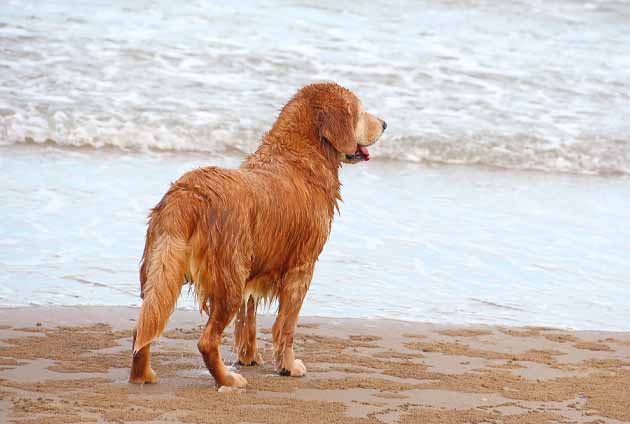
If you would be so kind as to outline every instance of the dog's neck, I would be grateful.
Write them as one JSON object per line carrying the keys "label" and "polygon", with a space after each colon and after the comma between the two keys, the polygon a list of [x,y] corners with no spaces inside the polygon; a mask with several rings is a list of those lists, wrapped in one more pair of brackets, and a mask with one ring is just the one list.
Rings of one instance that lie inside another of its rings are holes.
{"label": "dog's neck", "polygon": [[301,177],[309,184],[320,188],[334,201],[334,207],[337,207],[337,200],[341,199],[339,191],[341,185],[339,179],[340,158],[338,153],[329,142],[315,134],[301,133],[293,128],[284,128],[274,125],[271,131],[265,134],[261,144],[255,152],[247,158],[240,167],[244,169],[269,171],[275,174],[282,173],[290,173],[292,178]]}

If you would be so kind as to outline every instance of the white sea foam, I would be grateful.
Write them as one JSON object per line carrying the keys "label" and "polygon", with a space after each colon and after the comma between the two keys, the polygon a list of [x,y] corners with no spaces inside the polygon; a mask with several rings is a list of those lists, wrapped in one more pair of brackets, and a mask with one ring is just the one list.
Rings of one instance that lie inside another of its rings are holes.
{"label": "white sea foam", "polygon": [[618,2],[540,1],[498,3],[484,0],[403,2],[399,5],[361,1],[339,7],[335,2],[254,5],[246,1],[227,7],[204,1],[174,7],[166,1],[149,8],[116,0],[106,7],[93,3],[77,5],[63,0],[33,6],[17,1],[3,2],[0,13],[0,146],[21,143],[54,143],[62,146],[164,151],[251,152],[285,101],[303,84],[317,80],[336,80],[357,92],[368,108],[388,120],[388,131],[372,157],[432,163],[481,164],[495,167],[593,174],[630,174],[630,84],[630,55],[621,54],[630,43],[630,4]]}
{"label": "white sea foam", "polygon": [[[319,263],[304,311],[305,315],[366,316],[436,321],[556,325],[600,329],[628,329],[628,289],[630,137],[630,3],[604,0],[514,1],[479,0],[357,1],[238,2],[229,6],[205,0],[177,4],[161,0],[151,4],[114,0],[105,3],[58,0],[33,3],[4,0],[0,10],[0,306],[33,304],[139,304],[137,272],[149,207],[155,205],[170,182],[195,165],[236,166],[243,154],[252,152],[284,103],[301,85],[318,80],[335,80],[357,92],[366,107],[389,122],[384,138],[371,151],[376,161],[342,170],[344,205]],[[509,171],[454,167],[421,167],[390,160],[440,164],[484,165]],[[551,173],[626,175],[617,179],[515,172],[511,169],[538,170]],[[194,308],[192,297],[184,297],[178,307]]]}

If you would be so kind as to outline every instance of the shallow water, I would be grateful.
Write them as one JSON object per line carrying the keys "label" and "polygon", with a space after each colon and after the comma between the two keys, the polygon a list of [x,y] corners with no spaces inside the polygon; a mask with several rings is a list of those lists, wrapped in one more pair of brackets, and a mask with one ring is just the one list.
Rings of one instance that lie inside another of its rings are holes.
{"label": "shallow water", "polygon": [[[630,315],[630,138],[630,3],[614,1],[405,1],[397,2],[265,1],[220,5],[204,0],[175,5],[165,1],[28,2],[9,0],[0,3],[0,305],[47,304],[138,304],[137,267],[142,250],[146,215],[173,180],[190,167],[209,164],[234,166],[255,147],[281,107],[300,85],[320,80],[335,80],[355,91],[369,110],[388,120],[388,130],[372,152],[373,161],[342,170],[344,204],[316,273],[303,313],[345,317],[381,317],[460,323],[538,324],[603,329],[629,329]],[[184,295],[180,307],[195,307]]]}
{"label": "shallow water", "polygon": [[[344,202],[333,226],[333,233],[317,265],[315,275],[302,314],[347,317],[384,317],[438,322],[568,326],[579,329],[629,329],[630,223],[630,183],[626,177],[609,178],[506,171],[456,166],[436,167],[390,161],[372,161],[342,169]],[[0,150],[0,305],[59,304],[139,305],[138,262],[142,252],[147,212],[161,197],[170,183],[190,168],[210,164],[236,166],[241,158],[179,153],[126,153],[114,150],[63,149],[53,146],[13,146]],[[184,288],[180,307],[196,307]]]}
{"label": "shallow water", "polygon": [[3,1],[0,5],[0,144],[41,143],[47,140],[66,146],[116,146],[132,150],[179,150],[218,153],[251,152],[277,112],[298,87],[316,80],[336,80],[357,92],[368,108],[388,120],[387,142],[374,149],[374,157],[433,163],[478,164],[514,169],[532,169],[589,174],[630,174],[630,30],[630,3],[618,1],[536,0],[501,2],[490,0],[384,1],[242,1],[223,6],[207,0],[178,3],[163,1],[89,1],[54,0],[45,2]]}

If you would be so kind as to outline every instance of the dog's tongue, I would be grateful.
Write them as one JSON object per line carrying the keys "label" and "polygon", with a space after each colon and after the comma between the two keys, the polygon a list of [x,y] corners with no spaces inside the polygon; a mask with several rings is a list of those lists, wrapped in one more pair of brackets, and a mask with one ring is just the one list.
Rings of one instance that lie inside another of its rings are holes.
{"label": "dog's tongue", "polygon": [[358,149],[364,157],[366,162],[367,161],[370,160],[370,155],[368,149],[364,146],[358,145]]}

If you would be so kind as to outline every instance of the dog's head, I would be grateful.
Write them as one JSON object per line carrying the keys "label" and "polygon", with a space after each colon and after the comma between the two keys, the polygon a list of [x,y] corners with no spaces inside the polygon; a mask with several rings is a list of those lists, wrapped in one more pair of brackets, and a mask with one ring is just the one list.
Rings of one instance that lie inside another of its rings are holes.
{"label": "dog's head", "polygon": [[351,91],[334,83],[319,83],[306,86],[294,97],[301,100],[313,112],[311,117],[314,124],[317,137],[325,143],[329,143],[337,153],[342,162],[355,163],[370,160],[370,155],[367,147],[372,145],[380,138],[387,126],[385,121],[365,111],[361,102]]}

